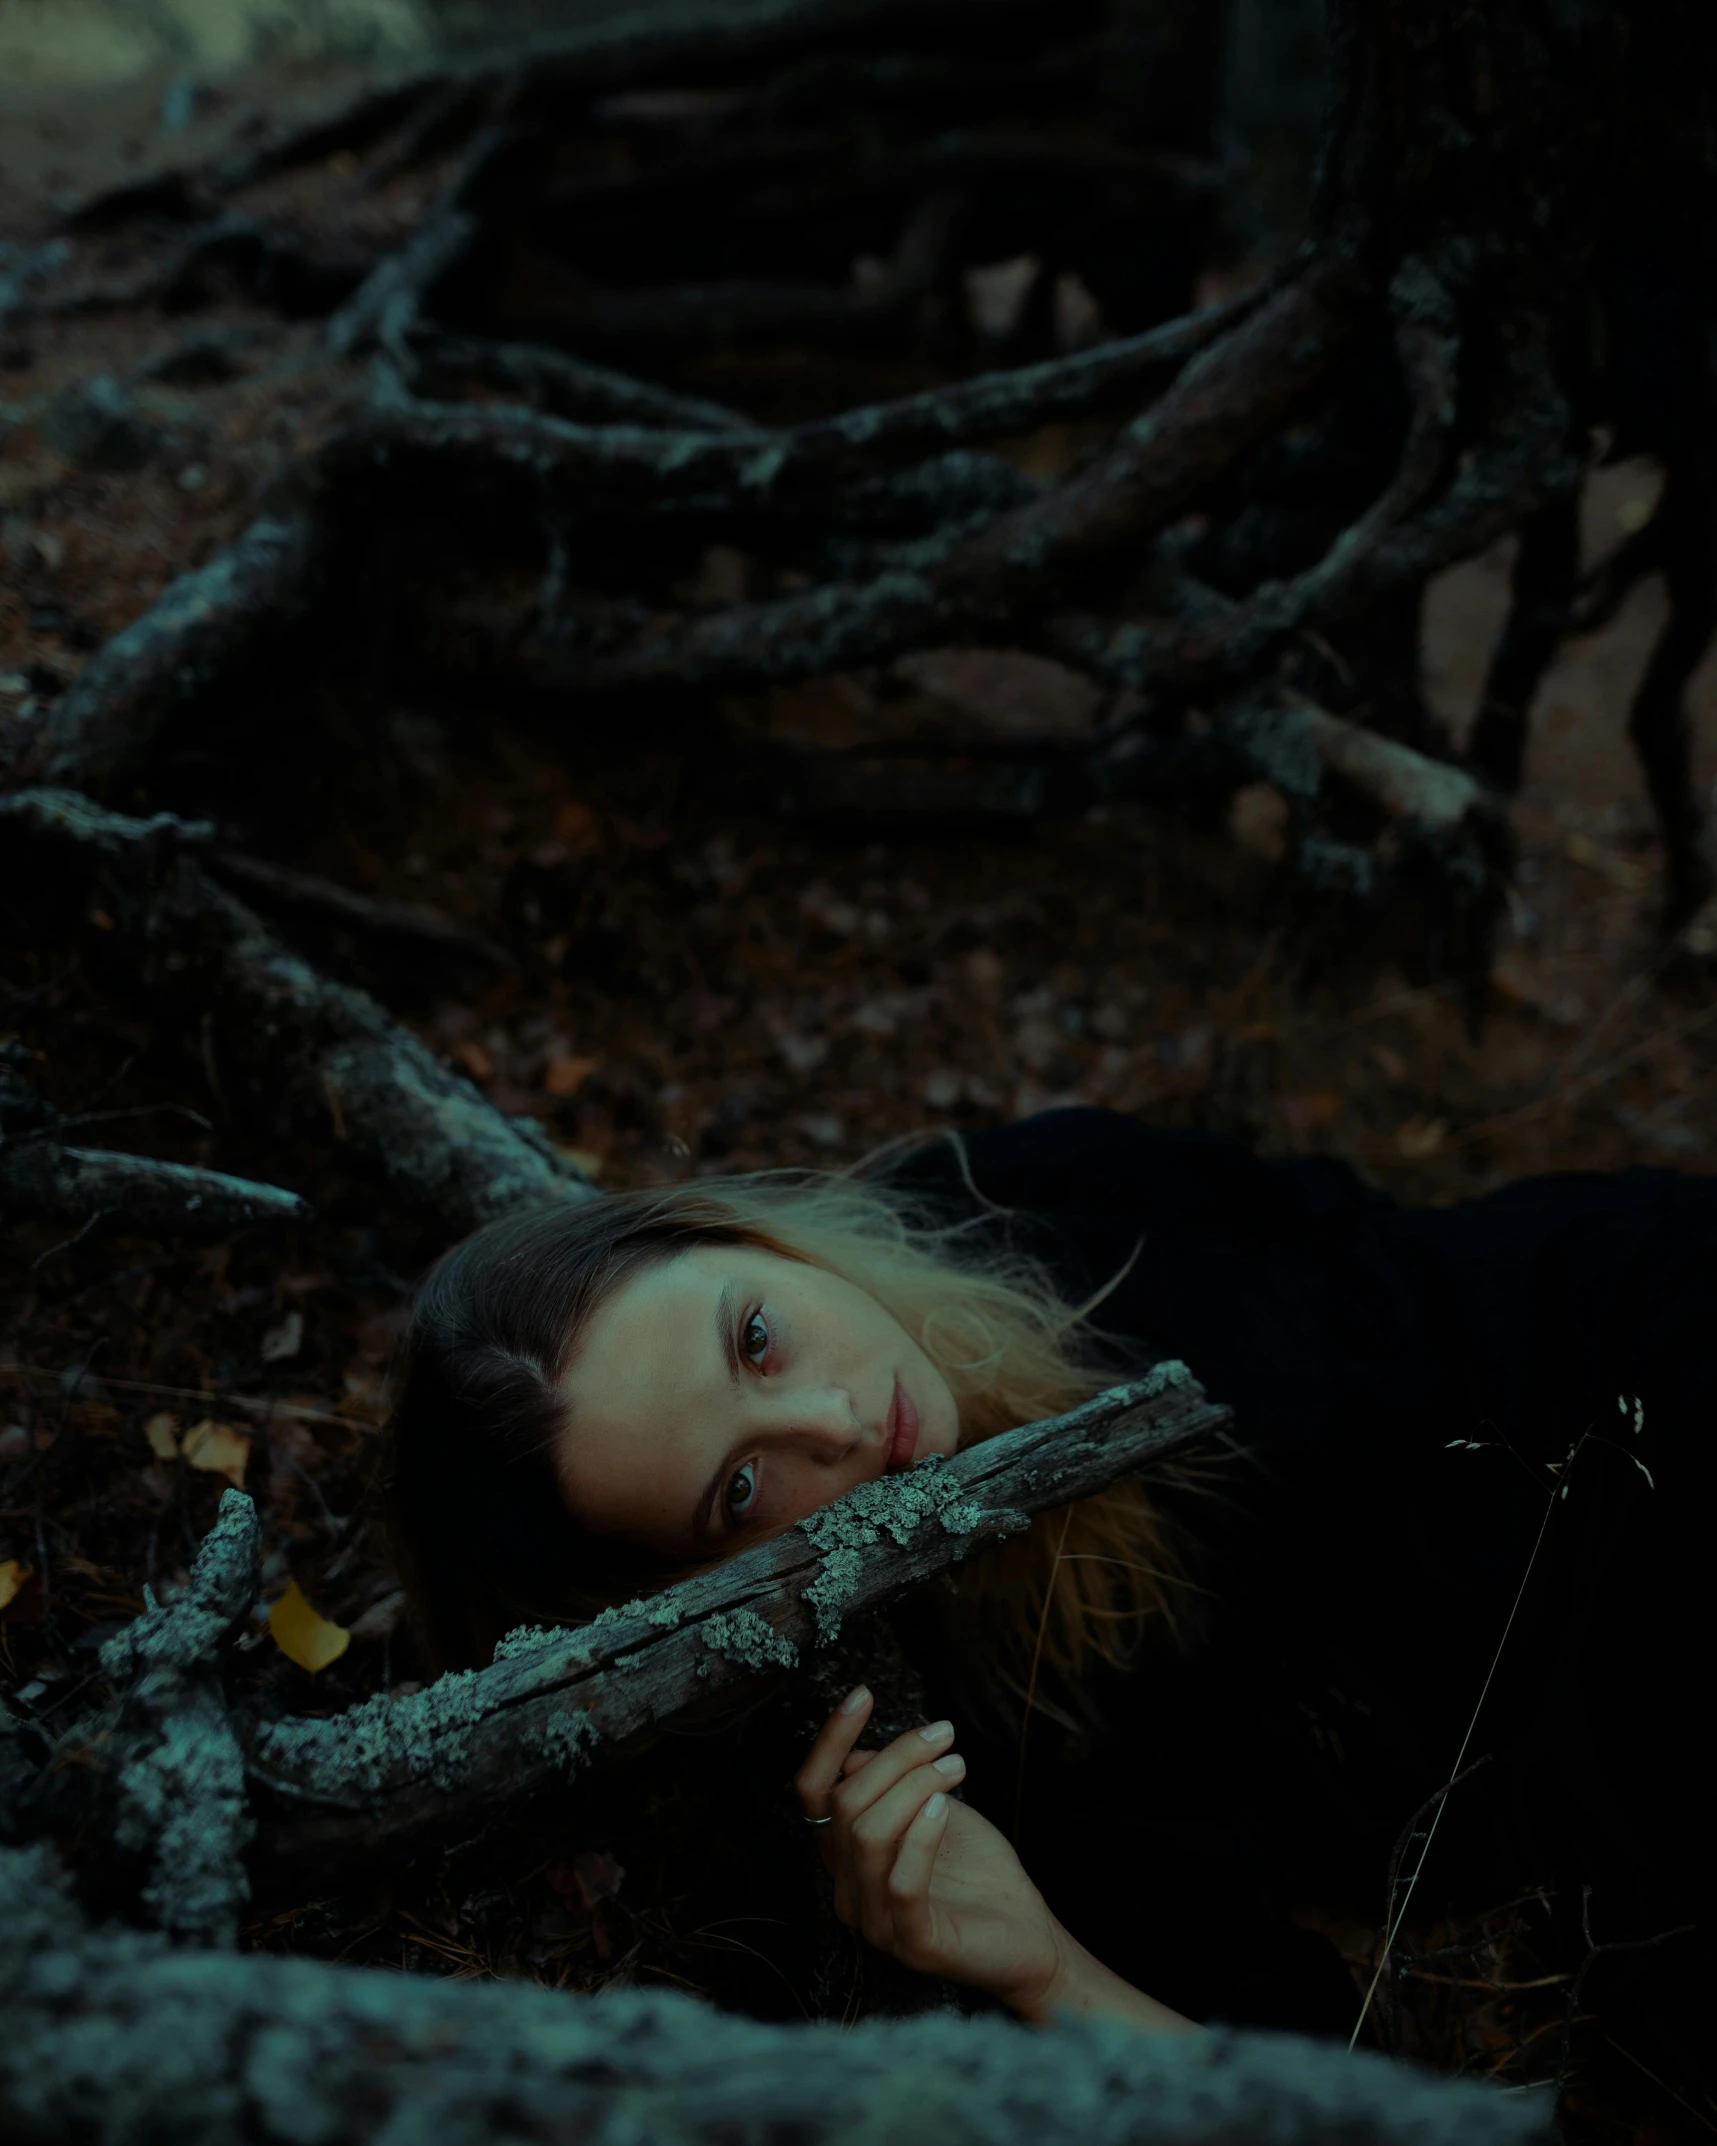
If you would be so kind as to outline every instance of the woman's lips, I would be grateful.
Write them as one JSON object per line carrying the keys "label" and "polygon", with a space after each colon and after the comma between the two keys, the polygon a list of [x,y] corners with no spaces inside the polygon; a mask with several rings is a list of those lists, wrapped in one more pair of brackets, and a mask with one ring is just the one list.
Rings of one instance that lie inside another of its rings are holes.
{"label": "woman's lips", "polygon": [[897,1374],[887,1420],[888,1442],[884,1473],[898,1472],[911,1466],[915,1457],[919,1438],[919,1416],[911,1400]]}

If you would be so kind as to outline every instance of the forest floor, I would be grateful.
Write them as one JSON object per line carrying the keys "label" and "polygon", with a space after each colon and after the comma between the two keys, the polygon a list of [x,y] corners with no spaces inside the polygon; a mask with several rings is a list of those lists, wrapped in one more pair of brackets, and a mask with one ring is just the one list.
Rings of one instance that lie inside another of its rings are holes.
{"label": "forest floor", "polygon": [[[730,1169],[851,1163],[888,1140],[1082,1101],[1231,1134],[1272,1152],[1332,1154],[1405,1202],[1448,1203],[1539,1170],[1717,1165],[1717,989],[1708,970],[1654,952],[1657,838],[1625,729],[1628,701],[1663,615],[1660,588],[1643,583],[1606,632],[1564,649],[1536,705],[1529,783],[1512,812],[1521,852],[1497,967],[1481,1004],[1455,984],[1415,981],[1403,942],[1353,945],[1280,891],[1268,799],[1243,792],[1227,827],[1193,828],[1139,807],[1096,808],[1077,819],[846,829],[786,817],[668,729],[612,735],[496,706],[394,700],[377,709],[367,681],[332,678],[302,724],[302,797],[240,799],[259,847],[366,892],[430,902],[507,947],[513,965],[488,982],[388,969],[337,937],[310,949],[366,981],[509,1111],[531,1113],[607,1189]],[[183,1571],[227,1480],[244,1482],[265,1512],[268,1594],[291,1581],[351,1642],[315,1679],[276,1650],[262,1621],[247,1644],[250,1675],[285,1705],[317,1712],[420,1676],[374,1513],[386,1377],[412,1281],[434,1247],[418,1220],[325,1152],[280,1145],[230,1113],[208,1037],[161,1038],[101,953],[101,913],[59,946],[0,945],[0,1033],[35,1052],[30,1076],[61,1110],[135,1111],[99,1137],[299,1188],[319,1215],[297,1232],[201,1249],[17,1230],[0,1257],[0,1697],[47,1718],[74,1709],[101,1639]],[[151,446],[136,468],[92,468],[54,450],[44,418],[63,386],[97,372],[123,377],[184,328],[124,304],[0,335],[0,716],[67,683],[86,652],[248,519],[259,484],[361,381],[320,354],[319,329],[214,304],[193,325],[234,329],[232,379],[137,391]],[[416,1873],[362,1901],[271,1906],[254,1941],[455,1973],[521,1973],[585,1988],[618,1973],[657,1975],[790,2017],[797,2001],[746,1917],[746,1882],[704,1843],[655,1854],[681,1790],[659,1765],[645,1799],[597,1801],[558,1842],[535,1835],[511,1862]],[[772,693],[726,711],[734,725],[823,739],[934,719],[1079,731],[1096,720],[1088,688],[1048,663],[1003,652],[943,651],[873,674]],[[60,108],[12,106],[0,137],[0,206],[26,236],[51,197],[103,177],[148,106],[88,142]],[[1427,604],[1426,690],[1458,734],[1469,717],[1506,600],[1507,548],[1443,575]],[[1425,1996],[1422,2053],[1510,2078],[1538,2076],[1560,2013],[1498,1994],[1509,1954],[1499,1938],[1491,1991],[1458,2010]],[[1593,472],[1585,501],[1591,547],[1644,520],[1657,476],[1633,461]],[[1701,792],[1717,778],[1717,668],[1695,686]],[[1072,451],[1054,434],[1014,447],[1044,467]],[[702,569],[712,587],[747,570],[718,547]],[[413,206],[383,192],[361,213],[408,221]],[[1362,1970],[1374,1931],[1337,1932]]]}

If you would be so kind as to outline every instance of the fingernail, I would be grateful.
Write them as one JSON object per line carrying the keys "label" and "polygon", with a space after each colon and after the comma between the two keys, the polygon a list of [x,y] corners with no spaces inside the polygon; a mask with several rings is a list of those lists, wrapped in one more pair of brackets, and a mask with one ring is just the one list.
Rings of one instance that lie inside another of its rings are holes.
{"label": "fingernail", "polygon": [[918,1733],[926,1742],[935,1743],[944,1742],[954,1734],[954,1727],[950,1720],[943,1720],[922,1727]]}
{"label": "fingernail", "polygon": [[946,1775],[955,1775],[963,1773],[965,1769],[965,1762],[961,1756],[953,1752],[933,1762],[933,1769]]}
{"label": "fingernail", "polygon": [[948,1798],[939,1790],[930,1798],[925,1806],[926,1813],[933,1819],[940,1818],[947,1808]]}
{"label": "fingernail", "polygon": [[870,1698],[868,1687],[861,1685],[851,1692],[841,1703],[838,1711],[845,1716],[856,1713]]}

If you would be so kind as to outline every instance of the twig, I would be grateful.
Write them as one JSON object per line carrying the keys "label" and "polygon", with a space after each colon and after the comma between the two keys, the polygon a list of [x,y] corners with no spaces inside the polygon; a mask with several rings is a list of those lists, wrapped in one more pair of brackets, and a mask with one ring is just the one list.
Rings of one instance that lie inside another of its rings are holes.
{"label": "twig", "polygon": [[1465,1732],[1447,1785],[1435,1793],[1436,1808],[1406,1889],[1385,1932],[1381,1953],[1347,2045],[1351,2052],[1358,2040],[1426,1862],[1450,1792],[1463,1775],[1467,1751],[1532,1575],[1553,1513],[1566,1488],[1566,1470],[1584,1442],[1583,1437],[1575,1446],[1567,1464],[1550,1491],[1533,1546]]}

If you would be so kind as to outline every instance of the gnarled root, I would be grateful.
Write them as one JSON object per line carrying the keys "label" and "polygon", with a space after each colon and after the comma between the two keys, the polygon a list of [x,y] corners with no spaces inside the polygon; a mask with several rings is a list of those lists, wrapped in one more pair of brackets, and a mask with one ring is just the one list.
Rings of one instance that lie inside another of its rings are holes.
{"label": "gnarled root", "polygon": [[588,1196],[594,1188],[556,1154],[531,1121],[508,1120],[363,992],[323,977],[278,939],[251,910],[219,886],[193,857],[202,832],[161,814],[147,822],[109,813],[73,793],[35,789],[0,798],[0,824],[11,830],[13,854],[33,842],[102,870],[123,895],[123,922],[140,957],[172,993],[195,992],[218,1013],[221,1060],[265,1108],[281,1107],[366,1154],[404,1191],[433,1208],[452,1236],[531,1203]]}

